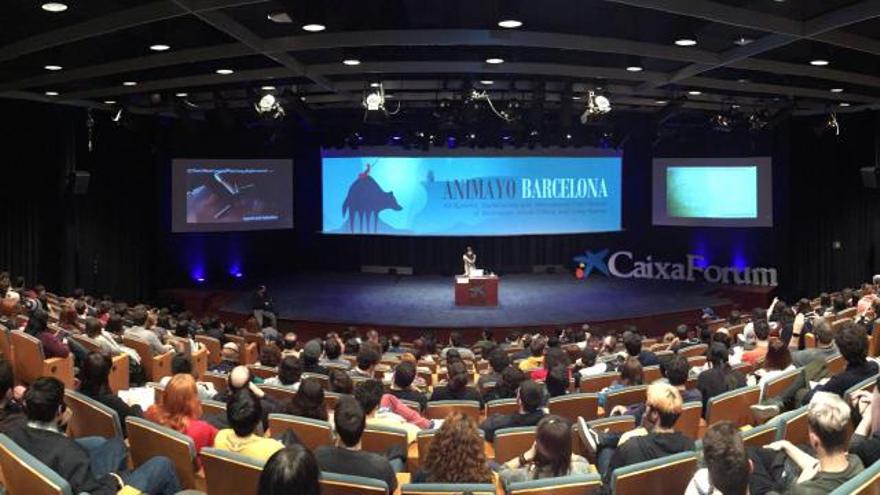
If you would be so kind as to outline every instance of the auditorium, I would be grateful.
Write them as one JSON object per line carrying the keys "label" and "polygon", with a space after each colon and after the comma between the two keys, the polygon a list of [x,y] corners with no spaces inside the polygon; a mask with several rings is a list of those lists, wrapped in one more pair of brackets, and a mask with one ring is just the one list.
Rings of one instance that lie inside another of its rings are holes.
{"label": "auditorium", "polygon": [[0,171],[0,495],[880,495],[880,48],[880,0],[6,0],[0,8]]}

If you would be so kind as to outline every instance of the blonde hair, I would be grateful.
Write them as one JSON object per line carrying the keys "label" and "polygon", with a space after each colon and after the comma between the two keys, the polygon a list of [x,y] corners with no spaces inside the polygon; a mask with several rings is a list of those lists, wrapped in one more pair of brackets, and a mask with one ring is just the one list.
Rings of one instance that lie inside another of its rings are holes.
{"label": "blonde hair", "polygon": [[668,428],[674,425],[682,411],[683,405],[683,401],[679,390],[675,387],[669,384],[655,382],[648,386],[646,396],[646,404],[659,413],[661,426]]}

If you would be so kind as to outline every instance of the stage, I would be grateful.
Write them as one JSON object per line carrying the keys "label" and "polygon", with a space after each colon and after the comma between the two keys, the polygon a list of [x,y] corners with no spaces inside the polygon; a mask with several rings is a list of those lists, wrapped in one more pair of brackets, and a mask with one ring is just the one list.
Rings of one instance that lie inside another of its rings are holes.
{"label": "stage", "polygon": [[[452,277],[322,273],[318,274],[298,274],[267,281],[282,328],[339,328],[350,325],[411,330],[433,329],[437,330],[491,328],[551,328],[584,323],[614,325],[633,323],[652,334],[671,330],[676,323],[697,321],[700,308],[711,307],[725,314],[734,306],[749,308],[755,303],[737,300],[737,290],[750,297],[765,301],[770,291],[748,294],[748,288],[734,289],[705,284],[647,280],[627,280],[592,276],[586,280],[578,280],[567,274],[523,274],[502,276],[500,282],[499,307],[455,307]],[[227,316],[242,320],[250,313],[251,293],[226,293],[222,297],[212,294],[213,305]]]}

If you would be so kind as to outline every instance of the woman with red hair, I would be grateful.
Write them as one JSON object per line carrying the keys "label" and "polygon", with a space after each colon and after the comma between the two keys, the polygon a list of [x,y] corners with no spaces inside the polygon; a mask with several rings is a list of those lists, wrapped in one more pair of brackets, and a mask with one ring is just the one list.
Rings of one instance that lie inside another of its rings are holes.
{"label": "woman with red hair", "polygon": [[155,404],[148,409],[145,415],[150,420],[177,431],[186,435],[193,440],[197,454],[204,447],[211,447],[218,430],[213,426],[199,419],[202,415],[202,410],[198,395],[197,385],[193,376],[189,374],[178,374],[173,376],[166,386],[162,404]]}

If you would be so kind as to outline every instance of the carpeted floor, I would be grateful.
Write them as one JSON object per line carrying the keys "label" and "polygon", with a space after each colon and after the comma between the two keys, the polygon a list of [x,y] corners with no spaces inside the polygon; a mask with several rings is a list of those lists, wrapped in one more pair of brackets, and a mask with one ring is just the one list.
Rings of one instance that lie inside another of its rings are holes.
{"label": "carpeted floor", "polygon": [[[281,319],[342,324],[361,324],[418,327],[507,327],[569,324],[580,321],[607,321],[686,311],[727,304],[729,300],[711,293],[716,287],[701,284],[663,281],[613,279],[594,276],[583,282],[568,275],[510,275],[500,278],[499,306],[492,308],[475,308],[455,307],[453,297],[453,278],[438,276],[395,276],[364,274],[301,274],[294,277],[269,281],[268,285]],[[245,294],[229,303],[223,310],[239,313],[249,313],[251,294]]]}

